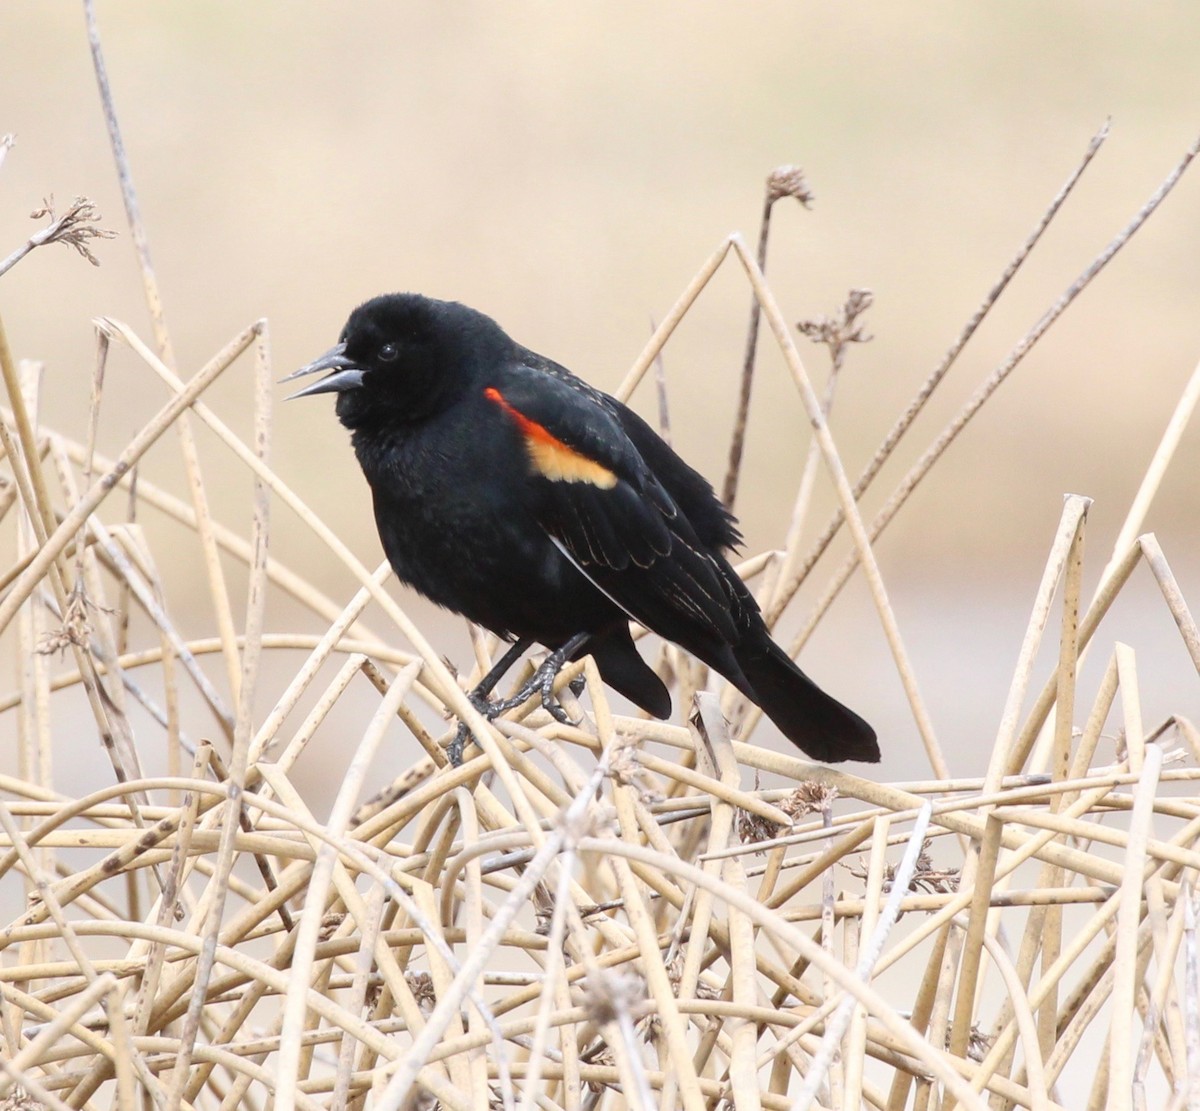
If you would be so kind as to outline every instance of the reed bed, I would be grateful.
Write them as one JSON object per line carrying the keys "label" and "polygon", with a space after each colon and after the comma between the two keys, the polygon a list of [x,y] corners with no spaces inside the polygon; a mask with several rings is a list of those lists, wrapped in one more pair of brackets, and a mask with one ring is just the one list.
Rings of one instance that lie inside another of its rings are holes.
{"label": "reed bed", "polygon": [[[1200,1107],[1200,961],[1196,941],[1200,735],[1187,717],[1143,721],[1134,649],[1106,638],[1103,619],[1135,573],[1150,574],[1199,673],[1200,632],[1145,516],[1200,395],[1200,368],[1185,388],[1091,599],[1082,594],[1088,498],[1066,497],[983,778],[956,778],[922,696],[872,547],[919,482],[1043,333],[1160,204],[1196,148],[988,377],[868,521],[859,502],[1106,139],[1104,129],[856,482],[851,481],[826,418],[848,345],[861,340],[869,295],[856,291],[839,315],[801,329],[830,348],[828,384],[820,397],[765,275],[770,205],[803,191],[795,170],[770,177],[757,253],[735,235],[721,243],[666,316],[619,391],[630,395],[720,266],[741,268],[753,297],[752,338],[762,324],[780,348],[813,427],[813,446],[782,547],[747,557],[740,568],[775,623],[844,530],[851,543],[791,647],[798,652],[853,572],[865,576],[931,766],[927,781],[885,784],[750,743],[759,715],[669,646],[656,649],[682,714],[669,724],[616,714],[590,660],[568,667],[557,688],[576,725],[560,725],[533,701],[488,724],[463,694],[499,647],[476,631],[473,659],[455,675],[385,585],[387,567],[365,567],[270,466],[272,368],[266,323],[251,323],[189,378],[177,373],[147,251],[141,261],[156,332],[149,341],[118,320],[100,320],[92,422],[73,434],[37,424],[37,373],[14,362],[0,324],[0,361],[8,403],[0,412],[1,504],[12,543],[0,573],[0,633],[15,645],[18,670],[0,716],[19,746],[19,773],[0,778],[0,886],[25,908],[0,928],[0,1107],[575,1109],[1049,1108]],[[115,459],[94,448],[104,366],[114,344],[130,349],[169,398]],[[158,571],[173,555],[154,550],[142,521],[155,514],[181,525],[202,559],[215,636],[190,636]],[[315,818],[294,781],[333,710],[352,715],[346,772],[328,819]],[[250,472],[254,493],[244,529],[214,519],[195,437],[201,425]],[[345,570],[335,597],[325,595],[270,550],[271,515],[294,512]],[[85,795],[56,788],[55,739],[75,728],[81,697],[111,765]],[[243,441],[204,400],[205,391],[234,364],[252,367],[254,435]],[[177,439],[190,497],[183,501],[136,473],[139,459],[169,430]],[[5,265],[53,241],[86,248],[98,230],[92,210],[73,207]],[[145,244],[93,22],[93,50],[136,243]],[[819,532],[811,526],[810,493],[822,474],[832,479],[840,510]],[[288,596],[311,615],[300,632],[267,626],[267,598]],[[380,783],[376,755],[385,743],[420,755],[400,777]],[[1076,685],[1087,652],[1108,660],[1095,690]],[[740,416],[724,492],[735,496],[745,423]],[[461,767],[445,757],[460,720],[471,732]],[[1045,636],[1059,642],[1051,674],[1037,670]],[[287,660],[287,682],[267,680],[265,660]]]}

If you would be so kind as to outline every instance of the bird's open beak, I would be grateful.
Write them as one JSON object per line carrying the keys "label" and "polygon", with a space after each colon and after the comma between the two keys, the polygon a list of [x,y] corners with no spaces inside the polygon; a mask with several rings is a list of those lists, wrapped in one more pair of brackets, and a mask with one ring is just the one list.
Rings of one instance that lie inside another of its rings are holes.
{"label": "bird's open beak", "polygon": [[354,361],[345,355],[346,343],[339,343],[318,358],[281,379],[282,383],[304,376],[326,371],[333,371],[319,381],[290,395],[285,400],[328,392],[340,392],[358,387],[362,384],[363,371]]}

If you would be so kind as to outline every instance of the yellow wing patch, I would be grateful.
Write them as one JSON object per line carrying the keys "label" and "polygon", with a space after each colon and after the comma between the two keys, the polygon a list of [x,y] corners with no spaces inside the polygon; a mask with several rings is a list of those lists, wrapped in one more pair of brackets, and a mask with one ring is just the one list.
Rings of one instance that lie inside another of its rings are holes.
{"label": "yellow wing patch", "polygon": [[542,425],[532,420],[510,405],[497,389],[490,387],[484,391],[486,397],[497,404],[514,419],[523,437],[530,461],[540,474],[551,481],[586,482],[603,489],[609,489],[616,485],[617,477],[613,471],[571,447],[556,437]]}

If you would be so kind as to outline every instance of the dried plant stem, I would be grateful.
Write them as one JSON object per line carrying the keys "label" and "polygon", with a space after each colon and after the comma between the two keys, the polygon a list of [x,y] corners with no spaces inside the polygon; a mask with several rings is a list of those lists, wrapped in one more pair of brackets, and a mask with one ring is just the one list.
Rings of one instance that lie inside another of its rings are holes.
{"label": "dried plant stem", "polygon": [[[753,382],[761,309],[758,299],[752,296],[734,425],[730,444],[725,478],[721,490],[721,500],[730,511],[734,509],[745,443],[748,414]],[[759,270],[765,273],[766,267],[771,215],[777,197],[768,186],[764,196],[758,240],[756,259]]]}
{"label": "dried plant stem", "polygon": [[[288,993],[280,1044],[279,1074],[284,1082],[276,1106],[282,1111],[289,1111],[294,1106],[292,1094],[298,1077],[300,1042],[306,1008],[306,996],[318,935],[325,910],[326,897],[337,855],[328,841],[318,852],[316,865],[307,887],[305,909],[301,916],[293,963],[293,990]],[[407,694],[419,671],[418,665],[410,665],[397,678],[380,704],[370,728],[364,736],[350,765],[350,772],[344,779],[327,826],[332,837],[339,838],[345,834],[352,811],[363,782],[385,733],[400,703]]]}
{"label": "dried plant stem", "polygon": [[[54,532],[56,523],[49,492],[39,461],[40,457],[31,420],[3,323],[0,318],[0,367],[17,435],[17,443],[11,442],[7,426],[3,430],[3,449],[12,467],[39,545],[44,545],[48,536]],[[47,565],[59,604],[65,612],[70,581],[63,563],[55,559],[53,567]]]}
{"label": "dried plant stem", "polygon": [[[761,600],[764,616],[771,628],[788,603],[783,597],[783,587],[792,577],[800,552],[800,546],[820,463],[820,447],[814,439],[809,446],[792,512],[782,559],[774,568],[774,577]],[[827,421],[831,412],[838,379],[838,368],[836,364],[831,368],[822,403],[822,410]]]}
{"label": "dried plant stem", "polygon": [[706,261],[688,285],[653,333],[632,367],[613,394],[620,400],[627,401],[646,373],[654,363],[666,342],[719,268],[729,250],[732,238],[725,239]]}
{"label": "dried plant stem", "polygon": [[[834,978],[841,989],[848,992],[885,1026],[891,1036],[909,1053],[931,1069],[966,1106],[982,1110],[982,1105],[955,1073],[948,1070],[942,1056],[927,1043],[915,1035],[907,1025],[895,1015],[875,992],[830,958],[802,932],[772,915],[746,895],[728,888],[696,867],[683,861],[673,861],[669,868],[679,877],[697,885],[710,887],[748,916],[761,928],[778,936],[792,950],[801,953],[824,973]],[[649,863],[663,864],[654,852],[624,841],[612,842],[587,837],[579,843],[581,851],[596,850]]]}
{"label": "dried plant stem", "polygon": [[[1057,215],[1109,134],[1109,120],[1091,139],[1083,156],[1043,213],[1038,223],[985,296],[934,370],[924,382],[903,413],[890,430],[853,487],[855,500],[862,497],[937,388]],[[801,565],[782,583],[767,617],[774,619],[787,605],[840,528],[844,518],[839,507]]]}
{"label": "dried plant stem", "polygon": [[89,45],[102,108],[117,171],[128,222],[137,254],[146,298],[160,354],[166,362],[173,365],[175,361],[162,307],[162,300],[150,256],[149,245],[132,178],[132,172],[121,134],[102,50],[95,14],[94,0],[83,0],[83,5]]}
{"label": "dried plant stem", "polygon": [[[145,298],[153,326],[158,353],[166,365],[175,366],[176,361],[165,317],[160,289],[151,259],[148,236],[142,219],[129,160],[122,137],[103,54],[93,0],[83,0],[89,45],[101,103],[128,221],[139,264]],[[233,696],[237,697],[240,665],[235,648],[235,631],[229,597],[210,524],[211,518],[190,420],[185,412],[175,423],[180,439],[190,491],[198,522],[198,535],[204,556],[212,602],[224,648],[227,674]]]}
{"label": "dried plant stem", "polygon": [[109,471],[94,483],[81,500],[66,515],[34,557],[11,584],[0,584],[9,588],[0,605],[0,633],[7,627],[19,606],[48,572],[51,564],[66,547],[83,521],[99,505],[120,479],[171,424],[233,361],[252,341],[259,325],[254,325],[244,331],[216,356],[135,435]]}
{"label": "dried plant stem", "polygon": [[1146,848],[1153,812],[1153,803],[1162,757],[1161,749],[1156,745],[1149,745],[1135,798],[1124,862],[1124,877],[1119,898],[1115,958],[1112,966],[1116,974],[1113,997],[1113,1019],[1110,1029],[1109,1084],[1106,1107],[1119,1111],[1132,1108],[1131,1050],[1134,1043],[1131,1020],[1134,1013],[1139,925],[1141,921]]}
{"label": "dried plant stem", "polygon": [[[950,1029],[949,1047],[952,1055],[965,1059],[972,1024],[981,967],[981,958],[990,910],[990,893],[995,882],[1004,824],[994,813],[988,813],[983,837],[972,847],[964,873],[973,893],[963,941],[957,964],[957,989],[954,994],[954,1009]],[[940,989],[949,999],[951,978],[955,971],[952,961],[948,959],[942,969],[947,975]],[[947,1096],[945,1111],[953,1111],[954,1100]]]}
{"label": "dried plant stem", "polygon": [[1123,553],[1127,551],[1141,530],[1147,514],[1200,398],[1200,364],[1196,365],[1183,390],[1154,453],[1114,544],[1112,554],[1101,575],[1101,583],[1106,581]]}
{"label": "dried plant stem", "polygon": [[37,1033],[21,1051],[13,1054],[6,1064],[8,1075],[0,1078],[0,1097],[9,1095],[13,1081],[33,1065],[40,1061],[44,1053],[75,1026],[83,1016],[112,991],[118,981],[111,973],[103,973],[90,982],[71,1002]]}
{"label": "dried plant stem", "polygon": [[[281,587],[313,612],[332,622],[341,611],[341,606],[314,588],[311,584],[275,558],[268,556],[267,572],[271,582]],[[152,506],[189,529],[196,529],[198,519],[192,507],[153,484],[142,474],[137,479],[137,494],[141,502]],[[211,524],[217,544],[236,559],[248,565],[251,559],[251,548],[248,541],[214,520]],[[79,464],[85,457],[83,447],[59,435],[51,435],[50,442],[70,460]],[[376,640],[381,650],[387,650],[384,642],[375,637],[361,622],[356,622],[349,630],[357,637]],[[98,453],[94,456],[96,463],[107,471],[113,468],[115,462]],[[123,475],[119,481],[120,487],[132,490],[133,471]],[[6,412],[0,407],[0,421],[6,418]]]}
{"label": "dried plant stem", "polygon": [[[856,974],[863,983],[869,982],[870,974],[897,919],[902,896],[911,883],[932,811],[927,802],[918,816],[903,859],[897,871],[895,884],[878,922],[869,947],[860,958]],[[823,1072],[829,1065],[836,1047],[850,1021],[856,1002],[853,997],[848,996],[841,1000],[826,1027],[821,1050],[814,1060],[803,1087],[794,1105],[795,1111],[808,1111],[816,1094]]]}
{"label": "dried plant stem", "polygon": [[[41,561],[43,574],[48,578],[63,624],[63,635],[77,662],[98,731],[119,780],[138,776],[139,762],[126,719],[117,702],[105,691],[89,652],[85,652],[78,626],[83,620],[82,582],[71,583],[62,550],[70,536],[62,538],[61,546],[56,547],[52,538],[55,518],[37,450],[33,428],[3,327],[0,321],[0,364],[20,442],[14,444],[5,425],[0,425],[0,441],[14,471],[27,513],[27,520],[37,541],[37,553],[30,559],[29,568]],[[26,592],[13,591],[0,606],[0,632],[11,622],[13,615],[38,585],[30,581]],[[136,821],[138,804],[145,800],[133,799]]]}
{"label": "dried plant stem", "polygon": [[[872,541],[878,538],[929,470],[1035,344],[1132,237],[1167,197],[1200,149],[1200,140],[1196,141],[1154,193],[1129,222],[1071,284],[984,382],[909,471],[872,522],[869,534]],[[857,565],[858,556],[853,552],[837,572],[802,631],[793,643],[793,654],[804,644]],[[806,578],[819,553],[814,545],[814,555],[804,561],[793,580],[796,587]]]}
{"label": "dried plant stem", "polygon": [[577,796],[563,817],[562,824],[545,839],[536,857],[489,926],[485,937],[455,978],[453,992],[442,997],[417,1041],[380,1096],[380,1111],[395,1111],[410,1091],[418,1071],[433,1051],[447,1024],[490,953],[500,941],[505,930],[526,896],[530,893],[561,848],[570,828],[582,818],[592,793],[607,770],[605,762],[602,758],[584,791]]}
{"label": "dried plant stem", "polygon": [[835,444],[823,415],[821,406],[776,302],[759,269],[738,237],[734,237],[732,243],[748,275],[803,400],[807,414],[849,524],[865,574],[927,755],[936,775],[950,777],[904,646],[879,570],[870,546],[871,542],[859,513]]}
{"label": "dried plant stem", "polygon": [[1070,495],[1065,501],[1060,522],[1038,591],[1009,691],[985,781],[985,791],[994,789],[1014,762],[1012,748],[1016,741],[1023,706],[1034,663],[1049,616],[1053,596],[1068,560],[1082,531],[1091,500]]}
{"label": "dried plant stem", "polygon": [[[267,486],[260,480],[255,483],[253,557],[247,605],[245,649],[238,692],[239,704],[233,739],[233,751],[226,783],[228,792],[215,873],[210,885],[211,894],[202,950],[196,966],[194,988],[187,1014],[167,1105],[171,1111],[179,1107],[204,1006],[209,979],[215,966],[217,946],[230,874],[234,863],[234,839],[242,820],[242,801],[247,782],[249,748],[252,740],[252,708],[260,656],[266,598],[266,562],[269,496]],[[264,327],[256,328],[255,425],[256,457],[265,465],[268,454],[271,375],[264,345]]]}

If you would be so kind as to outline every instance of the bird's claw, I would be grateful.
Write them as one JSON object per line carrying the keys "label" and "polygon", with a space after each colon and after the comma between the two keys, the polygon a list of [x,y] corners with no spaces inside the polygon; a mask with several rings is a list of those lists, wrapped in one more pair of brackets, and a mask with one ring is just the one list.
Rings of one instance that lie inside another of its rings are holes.
{"label": "bird's claw", "polygon": [[[510,710],[522,705],[535,694],[539,695],[542,707],[560,724],[577,725],[560,703],[553,690],[555,680],[564,663],[569,652],[576,645],[570,644],[550,653],[526,683],[513,695],[504,699],[490,699],[487,693],[478,688],[467,693],[472,704],[485,720],[492,721]],[[447,747],[447,755],[451,766],[460,767],[469,730],[465,723],[460,723],[453,739]],[[584,681],[581,675],[570,682],[569,687],[576,696],[582,693]]]}
{"label": "bird's claw", "polygon": [[[547,670],[547,665],[551,663],[551,657],[539,669],[538,675],[545,669],[546,674],[542,675],[539,686],[542,706],[559,723],[567,725],[577,725],[563,707],[553,691],[554,681],[562,665],[560,661],[552,670]],[[573,693],[578,695],[582,689],[576,690],[579,679],[573,681],[569,686]]]}
{"label": "bird's claw", "polygon": [[450,766],[458,768],[462,764],[465,745],[469,732],[467,724],[460,721],[454,737],[447,747],[447,756]]}

